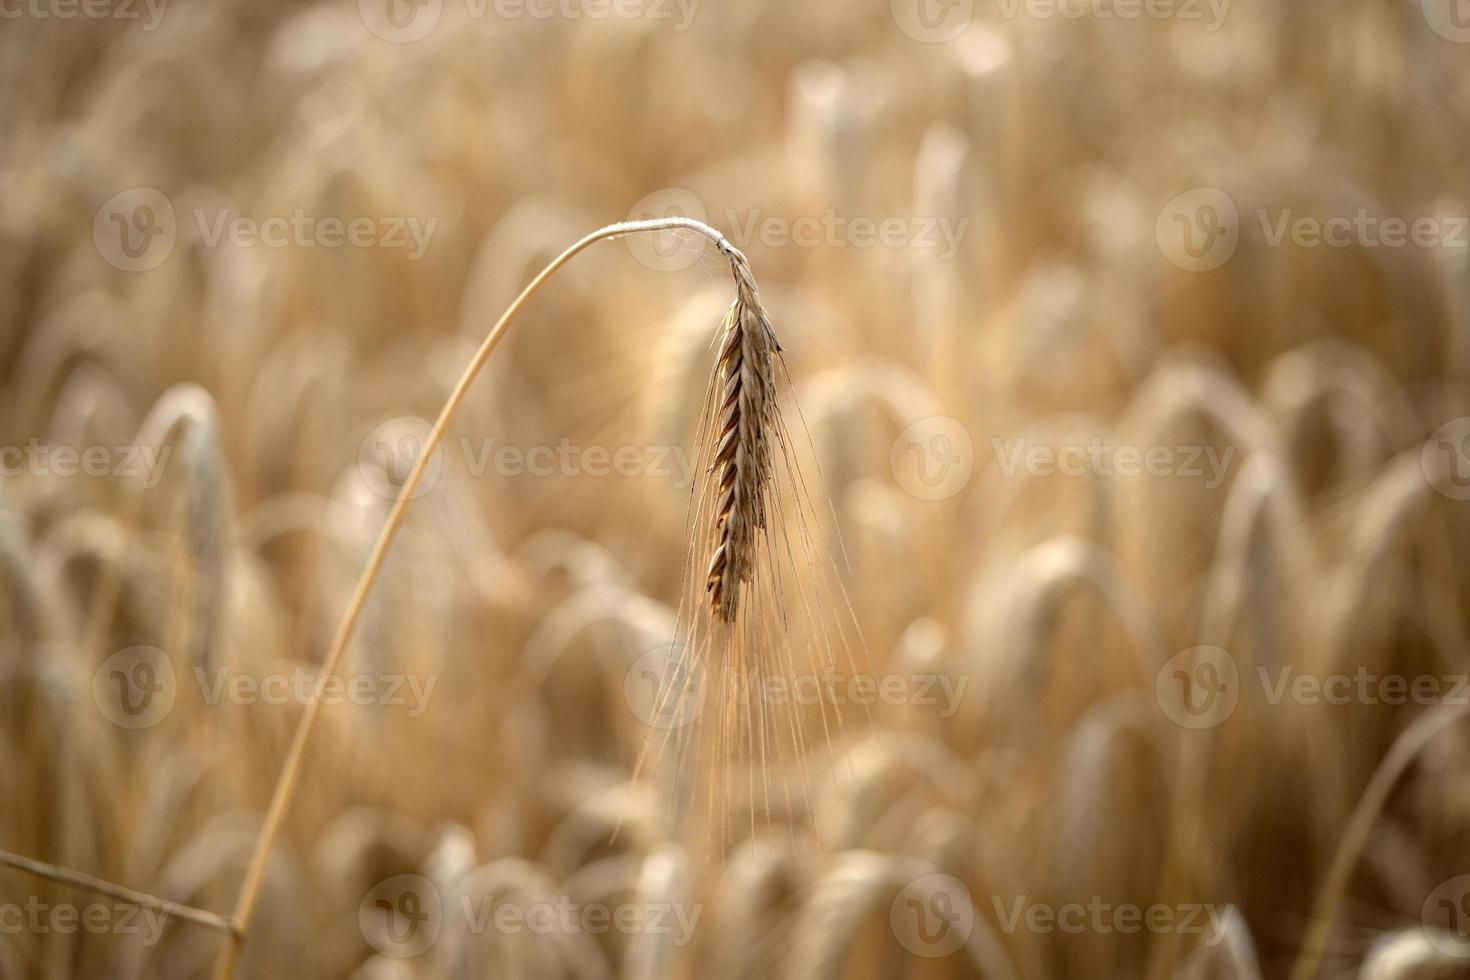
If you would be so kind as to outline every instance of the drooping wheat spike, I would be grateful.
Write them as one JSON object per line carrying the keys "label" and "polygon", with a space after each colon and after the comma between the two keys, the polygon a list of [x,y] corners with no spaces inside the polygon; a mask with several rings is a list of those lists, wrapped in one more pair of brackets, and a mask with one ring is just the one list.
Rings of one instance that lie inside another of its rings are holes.
{"label": "drooping wheat spike", "polygon": [[736,300],[731,310],[731,325],[740,356],[720,360],[739,381],[731,404],[739,406],[740,414],[733,454],[728,515],[719,526],[726,557],[722,558],[718,608],[733,616],[741,574],[750,578],[756,540],[753,531],[766,521],[765,493],[770,473],[769,429],[752,428],[758,422],[774,427],[780,425],[775,413],[773,358],[780,350],[760,301],[746,258],[715,229],[692,218],[668,217],[612,224],[592,232],[557,256],[522,290],[489,331],[455,385],[423,443],[391,509],[322,662],[315,691],[300,718],[243,881],[231,922],[240,937],[226,947],[216,970],[217,980],[232,978],[261,891],[268,859],[300,780],[303,760],[327,683],[336,675],[386,556],[427,468],[468,390],[518,314],[555,273],[579,253],[598,242],[630,234],[686,230],[708,239],[730,261],[736,284]]}
{"label": "drooping wheat spike", "polygon": [[712,462],[715,507],[712,550],[707,576],[706,590],[714,617],[727,623],[734,621],[741,584],[752,578],[758,533],[764,530],[772,468],[771,445],[777,425],[774,359],[781,349],[760,299],[748,262],[739,250],[722,239],[716,244],[730,261],[736,285],[736,297],[727,314],[716,366],[716,390],[721,399],[716,414],[716,447]]}

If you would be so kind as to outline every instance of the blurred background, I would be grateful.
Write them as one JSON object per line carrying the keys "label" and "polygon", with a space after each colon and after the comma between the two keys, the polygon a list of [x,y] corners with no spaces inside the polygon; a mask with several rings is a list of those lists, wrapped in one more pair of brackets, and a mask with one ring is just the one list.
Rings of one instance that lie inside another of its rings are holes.
{"label": "blurred background", "polygon": [[[807,728],[797,797],[772,804],[737,762],[635,761],[650,734],[708,730],[716,712],[656,702],[681,606],[698,451],[696,427],[731,286],[728,262],[690,232],[610,240],[577,257],[524,309],[431,463],[315,730],[237,971],[240,977],[1470,977],[1470,649],[1470,171],[1470,6],[1458,0],[926,0],[717,3],[713,0],[0,0],[0,849],[228,916],[323,653],[428,426],[487,329],[539,268],[579,237],[611,221],[682,214],[709,221],[748,255],[783,348],[817,551],[836,556],[828,612],[862,629],[862,664],[797,665],[810,684],[754,696],[840,725]],[[127,901],[0,866],[0,977],[209,977],[226,942],[219,931]]]}

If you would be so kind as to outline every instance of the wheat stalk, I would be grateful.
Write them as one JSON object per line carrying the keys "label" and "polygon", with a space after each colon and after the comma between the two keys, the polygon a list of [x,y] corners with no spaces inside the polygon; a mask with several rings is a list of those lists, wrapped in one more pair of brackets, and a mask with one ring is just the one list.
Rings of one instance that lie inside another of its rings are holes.
{"label": "wheat stalk", "polygon": [[712,588],[712,605],[733,615],[740,580],[754,564],[755,529],[765,524],[764,482],[770,474],[769,449],[763,427],[771,422],[774,406],[771,358],[778,348],[747,260],[719,231],[695,219],[671,217],[615,223],[588,234],[547,265],[519,294],[488,333],[454,387],[423,444],[378,537],[326,654],[316,687],[300,718],[240,891],[232,922],[237,934],[220,960],[216,976],[222,980],[232,975],[260,893],[267,861],[299,782],[304,754],[328,683],[335,677],[369,594],[426,469],[470,387],[518,314],[562,266],[596,242],[630,234],[680,229],[706,236],[729,261],[736,286],[736,299],[728,316],[716,374],[727,399],[722,405],[723,433],[731,434],[729,450],[722,441],[714,456],[722,462],[718,484],[728,488],[728,498],[719,498],[717,553],[711,560],[711,576],[719,568],[719,589]]}

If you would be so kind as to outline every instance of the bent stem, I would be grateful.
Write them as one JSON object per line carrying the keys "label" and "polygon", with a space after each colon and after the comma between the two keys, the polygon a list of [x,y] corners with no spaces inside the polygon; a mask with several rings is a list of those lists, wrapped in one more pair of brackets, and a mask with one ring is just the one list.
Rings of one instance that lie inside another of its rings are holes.
{"label": "bent stem", "polygon": [[517,315],[555,273],[579,253],[595,243],[623,235],[679,229],[695,232],[709,238],[738,271],[737,252],[721,233],[703,222],[687,218],[674,217],[612,224],[590,233],[553,260],[524,288],[491,329],[462,374],[440,412],[405,481],[379,535],[332,640],[313,693],[299,721],[251,858],[232,919],[234,931],[216,973],[216,980],[231,979],[261,890],[268,859],[300,780],[303,756],[314,726],[326,685],[336,674],[380,569],[428,464],[471,385]]}
{"label": "bent stem", "polygon": [[1290,974],[1290,980],[1314,980],[1335,924],[1338,908],[1349,884],[1352,872],[1368,840],[1370,833],[1392,790],[1403,773],[1433,739],[1453,723],[1470,713],[1464,704],[1443,702],[1416,718],[1397,738],[1384,759],[1373,774],[1363,795],[1351,816],[1331,863],[1324,885],[1317,898],[1301,953]]}

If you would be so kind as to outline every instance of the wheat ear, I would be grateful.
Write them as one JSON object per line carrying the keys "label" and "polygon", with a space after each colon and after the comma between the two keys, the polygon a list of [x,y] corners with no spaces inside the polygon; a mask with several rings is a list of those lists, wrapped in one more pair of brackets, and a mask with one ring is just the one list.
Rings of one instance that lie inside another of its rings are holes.
{"label": "wheat ear", "polygon": [[716,370],[720,403],[716,413],[716,447],[712,464],[716,472],[714,534],[706,587],[713,615],[728,623],[734,620],[741,583],[751,580],[758,532],[766,528],[766,508],[772,468],[771,435],[777,429],[774,358],[780,349],[744,255],[727,243],[720,249],[730,260],[738,294],[727,315]]}
{"label": "wheat ear", "polygon": [[753,528],[764,523],[764,479],[769,473],[769,451],[756,423],[770,420],[771,355],[778,349],[745,256],[712,227],[695,219],[671,217],[616,223],[590,233],[553,260],[520,293],[493,326],[463,372],[436,419],[383,526],[330,645],[317,680],[315,694],[306,705],[296,729],[239,894],[232,922],[236,931],[219,963],[216,978],[224,980],[232,976],[263,882],[267,861],[299,782],[303,757],[328,682],[334,677],[409,503],[469,388],[519,312],[563,265],[596,242],[630,234],[680,229],[706,236],[730,262],[736,286],[736,299],[727,322],[719,366],[727,403],[721,414],[728,421],[733,420],[735,439],[726,460],[721,475],[730,470],[728,509],[716,526],[723,557],[712,558],[711,569],[719,568],[719,586],[710,585],[714,606],[733,615],[740,580],[749,577],[755,543]]}

